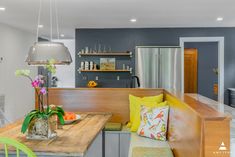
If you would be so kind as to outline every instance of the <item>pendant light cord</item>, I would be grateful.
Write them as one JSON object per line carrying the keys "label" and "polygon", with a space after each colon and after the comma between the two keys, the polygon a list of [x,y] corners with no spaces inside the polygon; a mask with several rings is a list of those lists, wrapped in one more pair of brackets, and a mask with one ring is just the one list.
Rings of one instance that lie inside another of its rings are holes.
{"label": "pendant light cord", "polygon": [[42,4],[42,0],[40,0],[39,4],[40,2],[39,7],[38,17],[37,26],[36,38],[36,42],[38,42],[39,34],[39,29],[41,14]]}
{"label": "pendant light cord", "polygon": [[58,15],[58,9],[57,0],[55,0],[55,12],[56,20],[57,34],[57,39],[59,40],[60,39],[59,32],[59,28]]}
{"label": "pendant light cord", "polygon": [[[53,13],[52,4],[52,0],[50,0],[50,41],[52,41],[53,37]],[[37,27],[36,38],[36,42],[38,42],[39,34],[39,29],[41,28],[39,28],[41,17],[42,4],[42,0],[40,0],[39,9],[38,16]],[[58,0],[55,0],[55,11],[56,25],[57,33],[57,37],[58,41],[60,39],[59,34],[59,27],[58,16],[57,1]]]}
{"label": "pendant light cord", "polygon": [[53,20],[52,22],[53,18],[52,20],[52,0],[50,0],[50,41],[52,41],[52,33],[53,31],[52,26],[53,28],[52,24]]}

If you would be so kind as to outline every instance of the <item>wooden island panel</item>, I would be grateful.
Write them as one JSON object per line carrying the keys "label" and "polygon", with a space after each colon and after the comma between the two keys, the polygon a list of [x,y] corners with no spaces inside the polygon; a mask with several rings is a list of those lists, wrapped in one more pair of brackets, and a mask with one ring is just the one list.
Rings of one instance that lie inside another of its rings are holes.
{"label": "wooden island panel", "polygon": [[[83,157],[87,151],[89,147],[98,134],[102,131],[106,123],[111,117],[110,113],[87,113],[82,115],[83,119],[75,124],[68,125],[64,125],[62,129],[57,130],[58,137],[50,140],[29,140],[20,132],[22,121],[19,121],[9,125],[2,129],[0,129],[0,137],[7,137],[12,138],[26,145],[38,155],[42,156],[46,155],[61,156],[72,156]],[[4,150],[1,145],[0,152]]]}

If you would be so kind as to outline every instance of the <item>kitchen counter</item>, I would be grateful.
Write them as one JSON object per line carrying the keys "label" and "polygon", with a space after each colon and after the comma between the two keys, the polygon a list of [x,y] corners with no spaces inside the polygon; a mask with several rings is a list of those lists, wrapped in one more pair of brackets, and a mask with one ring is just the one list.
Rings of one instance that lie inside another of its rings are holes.
{"label": "kitchen counter", "polygon": [[[90,146],[94,140],[100,133],[108,121],[111,117],[111,113],[81,113],[82,120],[74,124],[68,125],[64,125],[62,129],[56,130],[58,135],[56,138],[49,140],[32,140],[26,139],[25,135],[20,132],[22,121],[19,121],[0,129],[0,137],[9,137],[15,139],[20,142],[27,146],[36,153],[37,156],[63,156],[70,157],[74,156],[79,157],[84,157]],[[0,151],[3,151],[3,147],[1,145]]]}

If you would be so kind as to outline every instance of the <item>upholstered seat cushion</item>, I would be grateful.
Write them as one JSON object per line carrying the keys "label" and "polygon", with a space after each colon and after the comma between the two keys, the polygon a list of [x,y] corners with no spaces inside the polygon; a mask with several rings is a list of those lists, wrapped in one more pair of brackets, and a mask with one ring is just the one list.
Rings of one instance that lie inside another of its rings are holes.
{"label": "upholstered seat cushion", "polygon": [[142,137],[138,135],[137,134],[132,132],[131,135],[129,154],[129,157],[132,157],[132,149],[136,147],[143,147],[158,148],[169,148],[170,150],[170,147],[167,141],[161,141],[148,138],[144,137]]}
{"label": "upholstered seat cushion", "polygon": [[166,147],[162,147],[158,148],[154,147],[134,147],[132,150],[132,157],[173,157],[173,154],[170,148]]}

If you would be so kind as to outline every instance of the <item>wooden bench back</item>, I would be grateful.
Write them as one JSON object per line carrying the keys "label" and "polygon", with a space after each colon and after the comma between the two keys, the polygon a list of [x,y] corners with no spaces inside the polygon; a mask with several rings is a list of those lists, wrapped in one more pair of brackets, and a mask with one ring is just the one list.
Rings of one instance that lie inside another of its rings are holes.
{"label": "wooden bench back", "polygon": [[[49,91],[49,104],[61,105],[66,111],[81,112],[111,112],[113,115],[110,122],[120,122],[124,124],[129,121],[129,94],[141,97],[148,96],[153,96],[158,95],[163,93],[163,89],[134,89],[128,88],[130,89],[116,88],[117,89],[109,88],[104,89],[96,88],[75,88],[71,89],[55,88],[51,88]],[[37,101],[36,104],[37,107]]]}
{"label": "wooden bench back", "polygon": [[[172,92],[164,91],[164,99],[167,100],[170,106],[169,118],[168,129],[168,133],[167,138],[175,157],[216,157],[214,156],[229,157],[230,155],[230,117],[228,117],[205,104],[190,97],[184,94],[176,93]],[[219,148],[223,141],[226,146],[227,151],[220,151]]]}

